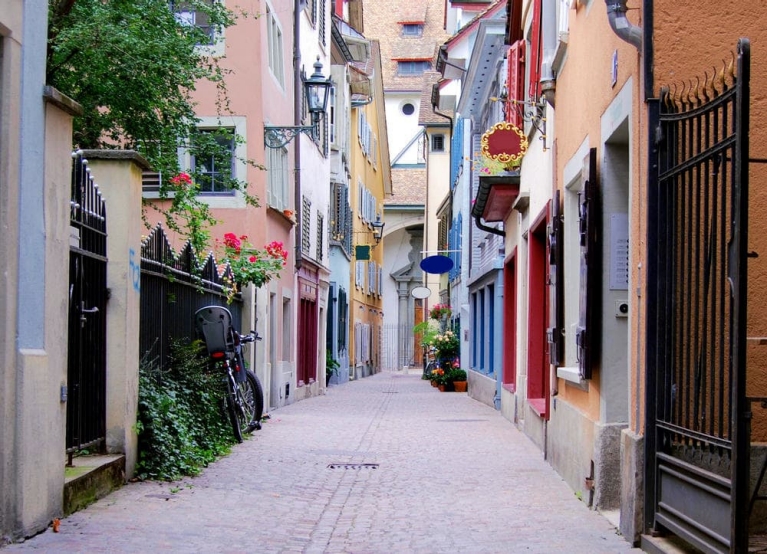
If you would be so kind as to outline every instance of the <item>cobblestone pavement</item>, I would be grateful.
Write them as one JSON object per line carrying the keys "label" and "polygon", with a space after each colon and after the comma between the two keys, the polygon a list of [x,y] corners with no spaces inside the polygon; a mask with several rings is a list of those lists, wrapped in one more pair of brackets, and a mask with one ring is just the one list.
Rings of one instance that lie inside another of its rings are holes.
{"label": "cobblestone pavement", "polygon": [[329,389],[326,394],[279,409],[258,433],[199,475],[176,483],[132,483],[61,522],[59,534],[49,530],[21,544],[7,546],[3,551],[90,552],[423,553],[614,553],[632,550],[608,520],[582,503],[543,459],[541,451],[496,411],[460,393],[441,393],[413,373],[384,373]]}

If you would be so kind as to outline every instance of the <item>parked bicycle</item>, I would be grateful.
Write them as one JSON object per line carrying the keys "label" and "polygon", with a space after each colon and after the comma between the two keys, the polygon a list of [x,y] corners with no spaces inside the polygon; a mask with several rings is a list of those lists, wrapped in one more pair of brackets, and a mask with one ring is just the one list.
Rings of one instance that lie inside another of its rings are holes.
{"label": "parked bicycle", "polygon": [[211,365],[222,373],[226,389],[224,404],[236,440],[241,443],[244,435],[261,428],[261,419],[263,415],[263,389],[257,376],[245,366],[242,350],[242,345],[262,339],[254,330],[245,336],[240,334],[233,328],[231,311],[221,306],[208,306],[195,311],[195,323],[198,334],[205,342]]}

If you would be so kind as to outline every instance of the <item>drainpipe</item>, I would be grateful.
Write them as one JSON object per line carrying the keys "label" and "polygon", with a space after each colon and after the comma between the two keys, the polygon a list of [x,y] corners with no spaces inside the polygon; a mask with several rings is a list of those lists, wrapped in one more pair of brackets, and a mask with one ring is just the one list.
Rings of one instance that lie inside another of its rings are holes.
{"label": "drainpipe", "polygon": [[641,51],[642,41],[642,31],[641,27],[631,24],[626,17],[627,7],[627,0],[605,0],[607,9],[608,20],[613,31],[618,37],[634,46]]}
{"label": "drainpipe", "polygon": [[[301,125],[302,105],[302,86],[300,66],[301,61],[300,44],[300,26],[302,6],[302,0],[294,0],[294,33],[293,56],[294,78],[294,125]],[[302,246],[301,242],[302,210],[302,196],[300,164],[301,160],[301,137],[297,136],[294,141],[294,177],[295,181],[294,198],[294,211],[296,219],[295,254],[295,270],[301,269],[302,264]]]}
{"label": "drainpipe", "polygon": [[554,108],[554,96],[556,81],[553,71],[553,65],[556,52],[558,38],[557,25],[557,11],[556,0],[543,0],[542,5],[542,28],[543,54],[541,66],[541,91],[542,95],[549,104]]}
{"label": "drainpipe", "polygon": [[505,237],[505,230],[500,230],[496,228],[485,225],[482,221],[482,215],[475,215],[474,217],[476,226],[481,230],[500,236]]}

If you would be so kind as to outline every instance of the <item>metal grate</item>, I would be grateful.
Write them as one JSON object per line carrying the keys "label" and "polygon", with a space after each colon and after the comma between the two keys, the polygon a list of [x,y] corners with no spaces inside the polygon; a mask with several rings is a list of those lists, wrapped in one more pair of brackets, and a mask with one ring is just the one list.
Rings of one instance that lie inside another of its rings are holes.
{"label": "metal grate", "polygon": [[327,466],[330,469],[359,470],[364,469],[379,469],[379,463],[332,463]]}

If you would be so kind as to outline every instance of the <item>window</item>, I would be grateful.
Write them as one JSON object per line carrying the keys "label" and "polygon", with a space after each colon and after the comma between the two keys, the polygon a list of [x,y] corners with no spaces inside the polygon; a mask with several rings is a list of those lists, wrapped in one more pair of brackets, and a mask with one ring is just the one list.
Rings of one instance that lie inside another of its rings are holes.
{"label": "window", "polygon": [[364,288],[365,278],[365,266],[366,262],[357,260],[355,263],[355,286],[358,288]]}
{"label": "window", "polygon": [[319,23],[318,34],[319,44],[324,47],[326,43],[326,0],[319,0]]}
{"label": "window", "polygon": [[284,68],[283,47],[282,32],[278,22],[274,14],[267,4],[266,17],[269,65],[272,74],[282,87],[284,84]]}
{"label": "window", "polygon": [[411,115],[415,112],[415,108],[413,104],[408,102],[404,104],[403,104],[401,108],[402,113],[407,116]]}
{"label": "window", "polygon": [[[193,4],[186,2],[171,2],[171,8],[175,15],[176,20],[181,24],[186,26],[195,27],[199,30],[199,34],[198,45],[204,46],[213,45],[216,37],[216,29],[214,25],[211,25],[209,14],[204,11],[196,10]],[[212,6],[214,0],[201,0],[205,3]]]}
{"label": "window", "polygon": [[417,61],[398,61],[398,75],[403,76],[417,76],[421,75],[426,71],[431,70],[431,62],[426,60],[421,60]]}
{"label": "window", "polygon": [[304,196],[302,201],[301,242],[301,248],[302,252],[308,255],[310,251],[310,241],[311,233],[310,235],[311,217],[311,200]]}
{"label": "window", "polygon": [[288,161],[288,153],[285,148],[275,149],[267,148],[266,156],[267,180],[267,201],[268,205],[281,211],[290,208],[289,196]]}
{"label": "window", "polygon": [[375,261],[371,260],[368,263],[367,289],[368,296],[376,290],[376,280],[377,272],[376,265]]}
{"label": "window", "polygon": [[431,136],[431,152],[445,152],[445,138],[443,134],[436,134]]}
{"label": "window", "polygon": [[328,115],[327,119],[329,126],[328,132],[330,143],[335,145],[336,141],[336,91],[335,87],[331,87],[329,92],[328,107]]}
{"label": "window", "polygon": [[330,234],[330,239],[338,242],[343,246],[347,253],[351,253],[351,248],[352,224],[348,198],[348,186],[337,182],[334,186],[334,200],[331,209]]}
{"label": "window", "polygon": [[235,142],[233,129],[220,128],[218,129],[200,130],[196,140],[197,144],[193,150],[191,158],[192,171],[196,173],[202,193],[232,193],[231,180],[233,178]]}
{"label": "window", "polygon": [[407,23],[402,25],[402,35],[408,37],[418,37],[422,36],[424,25],[420,24]]}
{"label": "window", "polygon": [[322,261],[324,257],[324,216],[318,212],[317,215],[317,226],[316,233],[317,231],[316,252],[316,261]]}

